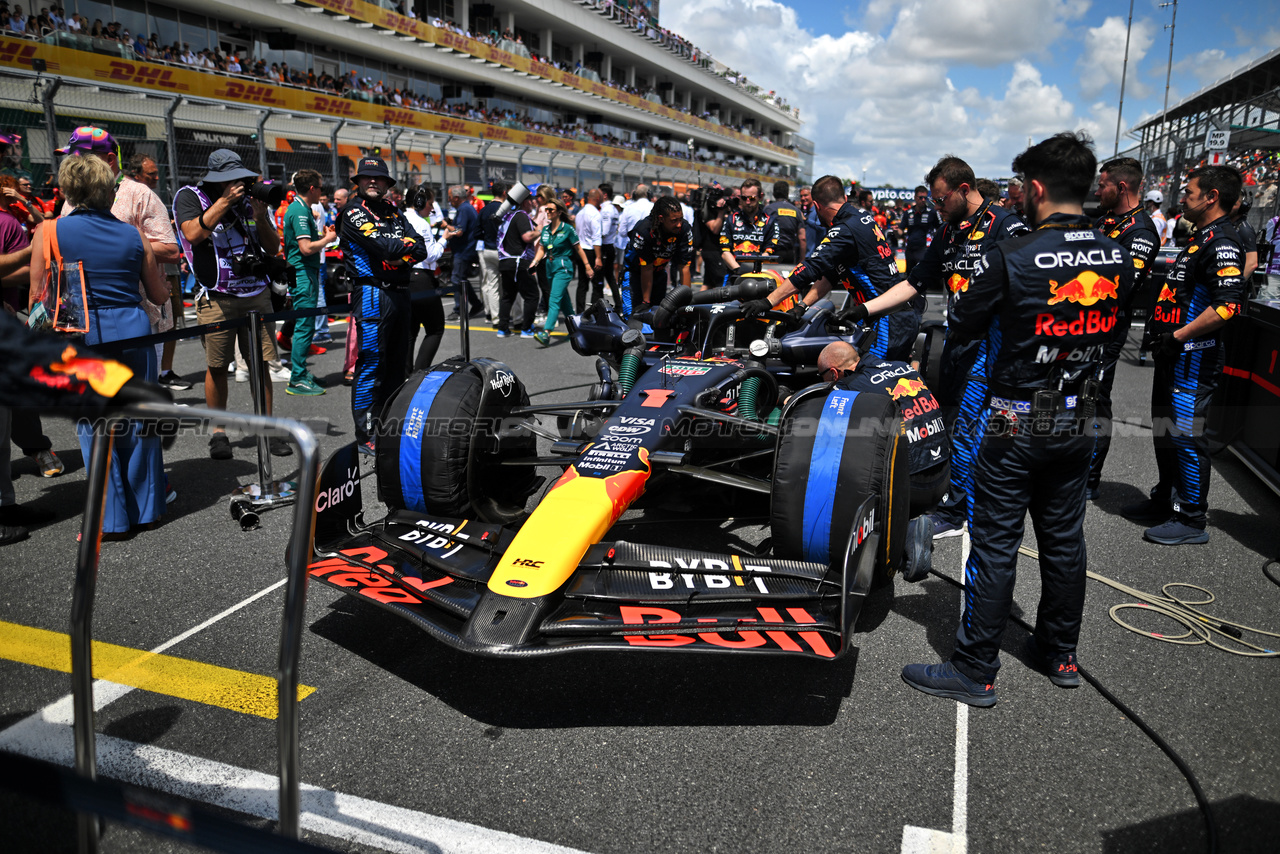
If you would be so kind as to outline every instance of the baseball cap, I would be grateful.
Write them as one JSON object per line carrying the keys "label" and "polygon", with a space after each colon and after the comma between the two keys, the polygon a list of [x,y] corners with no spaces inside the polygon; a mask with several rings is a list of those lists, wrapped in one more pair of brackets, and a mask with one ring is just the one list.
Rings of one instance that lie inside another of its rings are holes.
{"label": "baseball cap", "polygon": [[60,155],[101,154],[119,153],[118,145],[110,133],[103,129],[91,126],[80,126],[73,131],[66,146],[55,150]]}
{"label": "baseball cap", "polygon": [[616,194],[612,200],[612,204],[616,206],[621,207],[625,205],[626,201],[625,197],[620,194]]}
{"label": "baseball cap", "polygon": [[386,163],[382,158],[374,156],[367,156],[361,158],[356,172],[353,177],[380,177],[390,181],[394,187],[396,181],[389,173]]}
{"label": "baseball cap", "polygon": [[1153,190],[1148,192],[1144,198],[1145,201],[1152,202],[1159,204],[1163,204],[1163,194],[1157,190]]}
{"label": "baseball cap", "polygon": [[0,144],[16,145],[20,143],[22,139],[21,135],[15,133],[5,132],[0,132]]}
{"label": "baseball cap", "polygon": [[248,178],[256,178],[259,173],[244,167],[238,154],[228,149],[217,149],[209,155],[207,163],[208,173],[203,177],[202,182],[219,183]]}

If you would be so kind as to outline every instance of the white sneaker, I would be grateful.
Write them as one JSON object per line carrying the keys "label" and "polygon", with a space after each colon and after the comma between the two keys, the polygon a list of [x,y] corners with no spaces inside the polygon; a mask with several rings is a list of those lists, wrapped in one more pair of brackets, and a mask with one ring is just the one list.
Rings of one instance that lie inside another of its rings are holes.
{"label": "white sneaker", "polygon": [[237,367],[235,370],[235,382],[240,383],[244,383],[248,381],[248,370]]}
{"label": "white sneaker", "polygon": [[291,378],[291,369],[282,366],[278,368],[269,368],[269,374],[273,382],[288,382]]}

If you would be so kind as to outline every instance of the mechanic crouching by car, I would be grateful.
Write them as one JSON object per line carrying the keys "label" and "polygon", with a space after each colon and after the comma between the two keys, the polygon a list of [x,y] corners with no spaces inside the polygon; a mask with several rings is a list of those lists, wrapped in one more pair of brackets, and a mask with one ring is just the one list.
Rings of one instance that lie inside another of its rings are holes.
{"label": "mechanic crouching by car", "polygon": [[[198,185],[182,187],[174,197],[173,212],[183,253],[196,278],[197,322],[203,324],[244,318],[255,309],[265,316],[273,312],[270,287],[279,238],[269,214],[266,186],[258,183],[258,173],[243,166],[237,153],[220,148],[209,155],[206,174]],[[234,360],[234,345],[238,337],[242,353],[250,350],[250,327],[246,325],[203,335],[206,356],[205,399],[209,409],[226,409],[228,394],[227,373]],[[272,384],[266,364],[277,359],[277,349],[269,325],[262,323],[259,343],[263,361],[261,383],[266,415],[272,414]],[[224,429],[216,426],[210,440],[210,458],[221,460],[232,459],[233,451]],[[293,451],[283,439],[274,436],[268,441],[272,455],[289,456]]]}
{"label": "mechanic crouching by car", "polygon": [[620,287],[623,303],[621,315],[627,317],[634,313],[648,311],[651,305],[659,303],[665,294],[669,279],[672,285],[677,275],[681,276],[681,283],[687,286],[691,281],[690,265],[693,259],[693,230],[684,218],[680,204],[674,196],[661,196],[653,205],[647,217],[638,221],[630,233],[624,258],[623,277]]}
{"label": "mechanic crouching by car", "polygon": [[[930,515],[946,494],[950,478],[950,451],[940,405],[917,371],[908,363],[863,357],[857,348],[842,340],[827,345],[818,356],[817,366],[822,380],[847,390],[891,396],[896,401],[903,416],[903,433],[907,440],[911,487],[908,537],[908,558],[904,568],[904,577],[910,581],[921,581],[927,574],[932,548],[933,533]],[[924,527],[919,533],[914,529],[918,526]]]}
{"label": "mechanic crouching by car", "polygon": [[1210,460],[1203,431],[1207,409],[1221,373],[1224,355],[1222,328],[1240,313],[1245,295],[1244,253],[1229,215],[1242,190],[1241,174],[1231,167],[1207,166],[1190,172],[1182,203],[1183,214],[1196,228],[1187,246],[1179,254],[1154,305],[1146,327],[1155,357],[1152,396],[1153,439],[1159,480],[1146,501],[1121,509],[1121,515],[1133,521],[1158,523],[1144,532],[1145,540],[1164,545],[1206,543],[1210,537],[1206,529]]}
{"label": "mechanic crouching by car", "polygon": [[359,350],[352,389],[352,406],[356,440],[361,453],[375,454],[376,418],[392,394],[405,380],[411,328],[411,314],[408,290],[412,265],[427,258],[427,246],[404,215],[385,197],[395,183],[381,157],[363,157],[354,176],[356,193],[341,213],[338,229],[356,298],[353,316],[359,323]]}
{"label": "mechanic crouching by car", "polygon": [[[829,229],[820,242],[782,284],[766,298],[746,302],[741,306],[744,316],[751,317],[773,309],[797,292],[803,295],[803,301],[791,310],[799,315],[826,295],[837,282],[850,291],[850,305],[865,302],[883,294],[902,280],[893,251],[871,214],[847,201],[843,185],[839,178],[829,175],[819,179],[813,186],[812,197],[818,208],[818,217]],[[878,318],[873,324],[875,338],[867,355],[890,360],[905,360],[909,357],[918,329],[923,300],[919,300],[919,309],[913,301],[911,310]]]}
{"label": "mechanic crouching by car", "polygon": [[1034,633],[1026,645],[1030,660],[1060,687],[1078,687],[1076,651],[1085,596],[1086,560],[1083,532],[1085,493],[1094,443],[1092,421],[1104,354],[1119,330],[1118,316],[1133,282],[1132,259],[1119,243],[1095,230],[1082,209],[1097,167],[1088,136],[1063,132],[1026,150],[1013,161],[1013,170],[1024,178],[1026,212],[1035,230],[1030,234],[999,242],[981,261],[951,313],[951,333],[961,339],[986,338],[989,395],[982,413],[986,424],[973,465],[969,520],[972,548],[965,567],[965,606],[951,659],[938,665],[912,664],[902,670],[903,681],[923,692],[983,707],[994,705],[1000,643],[1012,605],[1017,558],[1029,509],[1040,554],[1041,594]]}

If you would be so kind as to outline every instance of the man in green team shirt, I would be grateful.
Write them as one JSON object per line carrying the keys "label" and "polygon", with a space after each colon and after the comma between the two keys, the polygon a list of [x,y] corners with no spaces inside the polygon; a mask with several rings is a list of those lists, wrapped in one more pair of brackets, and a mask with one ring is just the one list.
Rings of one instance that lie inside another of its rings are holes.
{"label": "man in green team shirt", "polygon": [[[286,211],[284,222],[284,244],[287,261],[296,275],[290,293],[294,310],[317,307],[321,254],[325,247],[337,241],[335,227],[328,226],[319,234],[311,207],[319,202],[322,191],[322,176],[314,170],[304,169],[295,173],[293,180],[296,196]],[[314,396],[326,393],[306,365],[316,325],[311,317],[294,323],[291,348],[292,370],[286,393],[292,395]]]}

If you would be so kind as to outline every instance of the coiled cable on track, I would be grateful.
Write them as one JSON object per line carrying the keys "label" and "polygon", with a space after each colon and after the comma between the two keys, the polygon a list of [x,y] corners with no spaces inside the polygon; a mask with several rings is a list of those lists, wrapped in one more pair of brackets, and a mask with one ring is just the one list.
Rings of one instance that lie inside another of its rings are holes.
{"label": "coiled cable on track", "polygon": [[[1140,601],[1115,604],[1110,607],[1109,614],[1112,620],[1128,631],[1163,642],[1184,645],[1207,644],[1234,655],[1259,658],[1280,657],[1280,650],[1263,647],[1245,640],[1245,634],[1250,633],[1267,638],[1280,639],[1280,634],[1223,619],[1199,610],[1196,606],[1210,605],[1217,599],[1207,588],[1183,582],[1171,582],[1162,587],[1163,596],[1147,593],[1091,571],[1085,571],[1088,577]],[[1131,609],[1160,614],[1185,627],[1181,634],[1168,634],[1150,631],[1136,627],[1119,616],[1120,612]],[[1196,591],[1206,597],[1196,600],[1181,598],[1173,593],[1176,588]],[[1020,545],[1018,553],[1039,560],[1039,551]],[[1268,568],[1278,561],[1270,560],[1263,564],[1263,574],[1278,584]]]}

